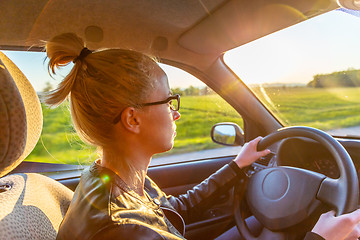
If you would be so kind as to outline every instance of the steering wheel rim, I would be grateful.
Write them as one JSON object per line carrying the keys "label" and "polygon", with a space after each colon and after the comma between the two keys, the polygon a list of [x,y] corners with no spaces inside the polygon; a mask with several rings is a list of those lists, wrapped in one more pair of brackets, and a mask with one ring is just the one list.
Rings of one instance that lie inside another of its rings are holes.
{"label": "steering wheel rim", "polygon": [[[337,211],[337,215],[349,212],[357,208],[359,193],[358,179],[355,167],[351,158],[343,146],[330,135],[320,130],[309,127],[286,127],[268,135],[261,140],[258,145],[258,150],[262,150],[281,140],[291,137],[304,137],[312,139],[318,142],[328,149],[335,159],[340,171],[340,177],[336,180],[317,173],[306,170],[282,167],[264,169],[250,178],[248,183],[252,188],[257,187],[255,192],[250,190],[246,192],[248,201],[250,200],[256,202],[251,208],[252,214],[258,214],[254,217],[261,219],[260,222],[265,225],[263,230],[259,236],[255,237],[246,226],[241,210],[240,205],[241,200],[239,196],[235,202],[234,213],[236,225],[241,235],[247,240],[270,239],[286,239],[286,233],[278,229],[274,231],[271,221],[268,221],[278,213],[268,213],[271,215],[268,219],[266,207],[261,209],[262,201],[266,201],[270,192],[263,188],[264,185],[268,186],[270,182],[266,179],[275,179],[268,176],[275,176],[275,178],[279,178],[287,179],[291,178],[293,173],[302,177],[309,178],[313,181],[318,181],[320,184],[315,196],[311,203],[315,209],[318,203],[317,199],[322,203],[328,204],[334,207]],[[283,204],[280,201],[285,201],[288,194],[290,199],[293,195],[291,195],[289,189],[293,185],[289,184],[282,187],[284,189],[288,186],[287,190],[281,190],[280,196],[275,196],[275,200],[280,199],[279,204]],[[287,218],[292,222],[293,215]],[[335,194],[334,199],[329,198]],[[275,194],[280,191],[275,190]],[[270,193],[272,198],[273,192]],[[260,210],[256,209],[257,206]],[[312,213],[308,213],[308,216]]]}

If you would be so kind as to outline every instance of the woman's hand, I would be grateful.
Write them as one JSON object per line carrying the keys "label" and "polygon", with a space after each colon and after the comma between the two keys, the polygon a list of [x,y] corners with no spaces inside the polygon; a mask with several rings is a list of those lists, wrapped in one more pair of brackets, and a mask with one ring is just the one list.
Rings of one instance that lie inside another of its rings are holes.
{"label": "woman's hand", "polygon": [[270,153],[270,150],[268,149],[258,152],[257,149],[258,142],[263,138],[261,137],[257,137],[244,145],[241,150],[240,152],[234,160],[237,165],[241,168],[245,167],[250,165],[258,159]]}
{"label": "woman's hand", "polygon": [[360,209],[353,212],[336,217],[335,215],[335,211],[330,211],[321,215],[318,221],[314,227],[312,232],[316,233],[322,237],[327,240],[357,240],[360,235],[360,228],[359,224],[360,220]]}

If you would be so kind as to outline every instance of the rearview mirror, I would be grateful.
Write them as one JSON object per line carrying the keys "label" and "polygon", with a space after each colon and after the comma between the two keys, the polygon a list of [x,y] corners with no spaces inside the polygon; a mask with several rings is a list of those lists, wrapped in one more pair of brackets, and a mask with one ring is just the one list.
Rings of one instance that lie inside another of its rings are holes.
{"label": "rearview mirror", "polygon": [[213,141],[213,142],[224,145],[229,146],[239,146],[244,144],[244,135],[243,131],[238,125],[234,123],[230,123],[226,122],[227,123],[221,123],[215,124],[212,128],[211,133],[211,137]]}

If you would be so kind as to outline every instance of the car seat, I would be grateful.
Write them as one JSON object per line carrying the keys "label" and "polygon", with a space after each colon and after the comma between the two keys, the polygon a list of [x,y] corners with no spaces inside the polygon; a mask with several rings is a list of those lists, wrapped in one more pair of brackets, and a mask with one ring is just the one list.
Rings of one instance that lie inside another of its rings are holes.
{"label": "car seat", "polygon": [[73,195],[72,191],[60,183],[48,177],[34,173],[22,173],[6,175],[19,165],[28,155],[34,148],[40,136],[42,127],[42,113],[39,98],[30,83],[19,69],[0,51],[0,178],[0,239],[55,239],[60,224],[67,210]]}

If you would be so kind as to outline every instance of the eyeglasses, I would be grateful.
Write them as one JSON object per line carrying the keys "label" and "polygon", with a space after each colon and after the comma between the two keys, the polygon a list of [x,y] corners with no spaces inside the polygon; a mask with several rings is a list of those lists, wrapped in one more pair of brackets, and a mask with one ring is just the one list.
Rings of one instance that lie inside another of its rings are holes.
{"label": "eyeglasses", "polygon": [[[164,104],[169,103],[171,110],[175,111],[179,111],[180,105],[180,96],[179,94],[175,94],[162,101],[151,102],[149,103],[139,104],[136,106],[141,107],[156,105]],[[115,124],[120,120],[122,112],[114,119],[113,124]]]}
{"label": "eyeglasses", "polygon": [[157,105],[169,103],[170,104],[170,108],[174,111],[179,111],[180,105],[180,96],[179,94],[175,94],[162,101],[153,102],[149,103],[140,104],[139,106],[141,107],[146,106]]}

